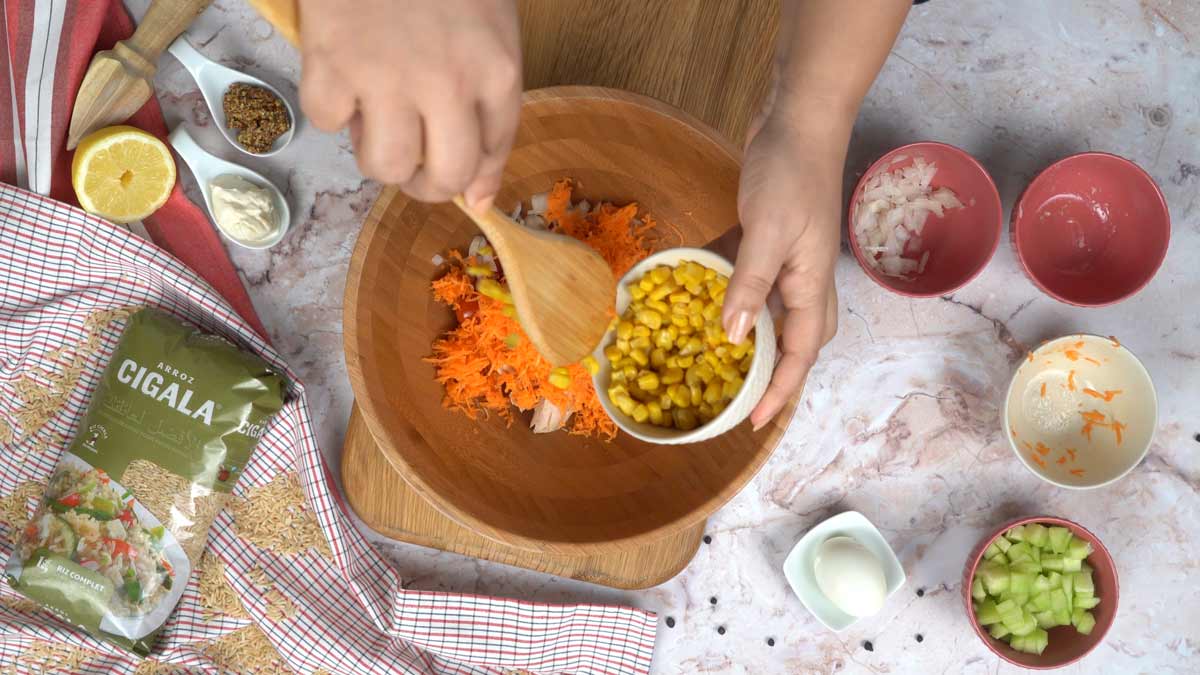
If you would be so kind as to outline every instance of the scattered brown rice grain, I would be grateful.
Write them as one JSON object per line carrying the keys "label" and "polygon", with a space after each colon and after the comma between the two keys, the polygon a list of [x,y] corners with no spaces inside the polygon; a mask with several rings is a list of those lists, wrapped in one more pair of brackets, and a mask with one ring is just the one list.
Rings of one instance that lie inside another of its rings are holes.
{"label": "scattered brown rice grain", "polygon": [[34,672],[44,675],[72,675],[79,672],[86,661],[101,655],[90,650],[60,642],[44,640],[35,640],[22,650],[13,665],[0,667],[0,675]]}
{"label": "scattered brown rice grain", "polygon": [[120,480],[127,489],[131,490],[138,500],[170,530],[194,566],[198,564],[206,542],[210,525],[228,500],[228,495],[196,484],[147,460],[135,460],[128,465]]}
{"label": "scattered brown rice grain", "polygon": [[258,627],[252,624],[204,644],[201,648],[202,652],[211,659],[225,672],[232,672],[241,675],[289,675],[293,672],[286,664],[265,635]]}
{"label": "scattered brown rice grain", "polygon": [[212,553],[204,552],[199,569],[198,586],[201,606],[204,610],[204,618],[210,619],[221,615],[245,619],[249,618],[242,606],[238,597],[225,578],[225,564]]}
{"label": "scattered brown rice grain", "polygon": [[252,488],[248,491],[246,499],[233,502],[231,508],[238,534],[250,543],[283,555],[298,555],[313,549],[325,557],[333,556],[328,541],[308,506],[296,472],[279,473],[269,484]]}
{"label": "scattered brown rice grain", "polygon": [[14,531],[25,523],[30,516],[30,501],[40,500],[45,489],[45,483],[34,481],[28,481],[20,484],[10,495],[0,497],[0,521],[8,523]]}

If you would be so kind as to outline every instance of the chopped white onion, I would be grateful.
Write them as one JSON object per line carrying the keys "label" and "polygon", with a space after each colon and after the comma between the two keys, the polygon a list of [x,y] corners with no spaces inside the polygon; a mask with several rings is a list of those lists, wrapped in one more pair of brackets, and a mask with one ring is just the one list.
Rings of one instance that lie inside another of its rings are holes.
{"label": "chopped white onion", "polygon": [[[856,205],[854,228],[856,239],[869,265],[887,276],[909,279],[925,270],[931,252],[922,249],[921,235],[930,214],[942,218],[946,209],[962,208],[963,204],[951,189],[944,187],[933,190],[931,184],[937,166],[917,156],[912,164],[889,172],[881,170],[867,179]],[[902,162],[907,157],[897,156],[889,164]]]}
{"label": "chopped white onion", "polygon": [[446,260],[439,254],[434,254],[431,259],[432,264],[435,266],[439,266],[443,264]]}
{"label": "chopped white onion", "polygon": [[545,213],[548,207],[548,201],[549,193],[544,192],[536,194],[531,197],[531,207],[529,213],[533,215],[540,215]]}

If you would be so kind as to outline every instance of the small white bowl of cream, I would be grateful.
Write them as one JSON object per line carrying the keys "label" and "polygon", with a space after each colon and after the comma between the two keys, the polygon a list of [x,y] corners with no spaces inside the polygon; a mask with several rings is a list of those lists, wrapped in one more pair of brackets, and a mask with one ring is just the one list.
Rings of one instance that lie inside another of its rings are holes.
{"label": "small white bowl of cream", "polygon": [[229,240],[242,247],[257,250],[268,249],[280,242],[290,227],[290,209],[280,190],[262,175],[250,169],[221,159],[207,152],[197,144],[184,126],[180,125],[169,135],[169,141],[191,170],[201,187],[207,209],[218,230]]}

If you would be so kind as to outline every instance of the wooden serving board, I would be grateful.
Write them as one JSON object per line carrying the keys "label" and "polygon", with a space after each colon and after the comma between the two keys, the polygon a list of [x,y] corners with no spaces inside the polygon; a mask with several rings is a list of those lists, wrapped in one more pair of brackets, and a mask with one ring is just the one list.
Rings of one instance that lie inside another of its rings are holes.
{"label": "wooden serving board", "polygon": [[488,539],[448,518],[410,488],[376,445],[359,411],[353,408],[344,442],[341,468],[346,494],[353,510],[371,528],[383,535],[400,541],[621,589],[642,589],[665,582],[684,568],[696,552],[703,534],[705,521],[667,537],[659,542],[622,552],[587,556],[558,555],[512,547]]}

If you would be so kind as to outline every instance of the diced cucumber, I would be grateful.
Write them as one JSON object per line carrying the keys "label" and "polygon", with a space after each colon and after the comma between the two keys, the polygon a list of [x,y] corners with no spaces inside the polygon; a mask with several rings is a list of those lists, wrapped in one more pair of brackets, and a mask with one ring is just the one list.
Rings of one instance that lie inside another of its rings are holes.
{"label": "diced cucumber", "polygon": [[1011,562],[1016,562],[1026,560],[1032,560],[1032,555],[1029,544],[1025,542],[1020,542],[1013,545],[1005,554]]}
{"label": "diced cucumber", "polygon": [[977,601],[983,601],[986,597],[986,593],[981,579],[977,577],[972,581],[972,598]]}
{"label": "diced cucumber", "polygon": [[1032,557],[1032,561],[1039,564],[1040,568],[1040,561],[1043,554],[1043,549],[1034,546],[1031,550]]}
{"label": "diced cucumber", "polygon": [[1037,627],[1037,622],[1032,614],[1026,612],[1022,614],[1020,623],[1014,627],[1008,624],[1014,635],[1019,636],[1023,636],[1031,634]]}
{"label": "diced cucumber", "polygon": [[1008,569],[1002,565],[996,563],[992,561],[988,561],[979,567],[977,574],[982,580],[987,593],[993,595],[998,595],[1002,592],[1008,589],[1010,580]]}
{"label": "diced cucumber", "polygon": [[987,626],[1001,622],[1001,614],[998,612],[996,604],[990,600],[983,600],[975,605],[977,619],[980,625]]}
{"label": "diced cucumber", "polygon": [[1082,597],[1077,596],[1073,605],[1075,609],[1091,610],[1100,603],[1100,599],[1092,596]]}
{"label": "diced cucumber", "polygon": [[1080,571],[1089,574],[1093,573],[1093,568],[1085,561],[1081,562],[1081,567]]}
{"label": "diced cucumber", "polygon": [[989,633],[993,638],[1000,639],[1011,635],[1011,631],[1001,623],[997,622],[989,627]]}
{"label": "diced cucumber", "polygon": [[1002,554],[1003,552],[1000,548],[993,543],[988,546],[984,551],[983,556],[985,560],[991,560],[997,556]]}
{"label": "diced cucumber", "polygon": [[1062,553],[1066,551],[1070,540],[1072,536],[1070,530],[1064,527],[1053,526],[1047,529],[1049,548],[1056,553]]}
{"label": "diced cucumber", "polygon": [[1066,626],[1071,624],[1071,613],[1068,609],[1064,608],[1060,610],[1055,610],[1055,620],[1060,625]]}
{"label": "diced cucumber", "polygon": [[1056,611],[1068,609],[1069,605],[1064,591],[1061,588],[1050,591],[1050,598],[1051,608]]}
{"label": "diced cucumber", "polygon": [[1020,615],[1021,607],[1011,600],[1005,600],[995,605],[996,610],[1002,618],[1006,616],[1015,614]]}
{"label": "diced cucumber", "polygon": [[1061,576],[1060,572],[1055,571],[1051,571],[1046,575],[1049,581],[1052,588],[1057,588],[1061,586]]}
{"label": "diced cucumber", "polygon": [[1070,604],[1073,594],[1074,573],[1063,574],[1061,580],[1061,586],[1063,591],[1067,598],[1068,604]]}
{"label": "diced cucumber", "polygon": [[1079,572],[1082,568],[1082,561],[1074,558],[1064,558],[1062,562],[1063,564],[1063,569],[1064,573],[1069,572]]}
{"label": "diced cucumber", "polygon": [[1078,622],[1074,624],[1077,631],[1082,634],[1087,635],[1091,633],[1095,626],[1096,621],[1093,615],[1089,611],[1084,611]]}
{"label": "diced cucumber", "polygon": [[1005,535],[1011,542],[1019,542],[1024,539],[1025,525],[1018,525],[1008,530]]}
{"label": "diced cucumber", "polygon": [[1041,573],[1042,569],[1040,564],[1032,560],[1025,560],[1010,564],[1010,571],[1014,573],[1020,573],[1030,575],[1036,575]]}
{"label": "diced cucumber", "polygon": [[1061,572],[1063,570],[1064,558],[1060,555],[1051,555],[1042,557],[1041,564],[1043,569],[1057,571]]}
{"label": "diced cucumber", "polygon": [[1048,535],[1047,528],[1039,523],[1034,523],[1025,526],[1024,540],[1034,547],[1038,548],[1042,548],[1046,546]]}
{"label": "diced cucumber", "polygon": [[1054,613],[1050,610],[1038,612],[1035,616],[1039,628],[1046,629],[1054,627],[1058,625],[1055,620]]}
{"label": "diced cucumber", "polygon": [[1000,554],[992,558],[992,562],[1003,565],[1006,565],[1010,562],[1008,558],[1005,554]]}
{"label": "diced cucumber", "polygon": [[1028,594],[1032,589],[1034,578],[1034,574],[1015,571],[1010,573],[1010,580],[1009,591],[1014,594]]}
{"label": "diced cucumber", "polygon": [[1026,652],[1026,637],[1015,636],[1010,639],[1010,646],[1015,650],[1022,652]]}
{"label": "diced cucumber", "polygon": [[1002,536],[993,541],[993,545],[997,546],[1001,551],[1006,553],[1011,546],[1013,542]]}
{"label": "diced cucumber", "polygon": [[1029,601],[1029,594],[1025,593],[1008,593],[1007,598],[1013,602],[1019,607],[1025,607]]}
{"label": "diced cucumber", "polygon": [[1034,579],[1033,590],[1036,593],[1040,593],[1044,591],[1049,591],[1051,587],[1049,580],[1046,576],[1040,574]]}
{"label": "diced cucumber", "polygon": [[1033,653],[1040,655],[1048,645],[1048,633],[1044,630],[1038,627],[1030,636],[1028,641],[1033,650]]}
{"label": "diced cucumber", "polygon": [[1042,591],[1032,596],[1031,603],[1038,611],[1044,611],[1052,609],[1049,591]]}
{"label": "diced cucumber", "polygon": [[1093,551],[1091,545],[1086,541],[1077,537],[1072,536],[1065,554],[1067,558],[1078,560],[1082,560],[1089,556]]}

